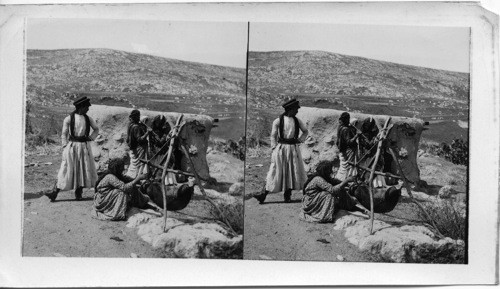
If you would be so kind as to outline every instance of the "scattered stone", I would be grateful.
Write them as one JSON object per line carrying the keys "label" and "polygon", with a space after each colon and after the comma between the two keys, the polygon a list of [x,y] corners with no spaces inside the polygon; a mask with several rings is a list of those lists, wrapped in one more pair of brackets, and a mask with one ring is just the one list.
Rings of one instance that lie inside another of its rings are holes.
{"label": "scattered stone", "polygon": [[244,193],[244,184],[240,182],[238,182],[231,185],[231,187],[229,189],[229,195],[234,196],[242,196]]}
{"label": "scattered stone", "polygon": [[343,261],[346,259],[342,256],[340,255],[336,255],[338,256],[336,257],[338,261]]}
{"label": "scattered stone", "polygon": [[444,199],[450,198],[452,196],[450,195],[456,194],[450,185],[445,185],[440,189],[438,194],[439,198]]}
{"label": "scattered stone", "polygon": [[424,155],[425,151],[421,149],[420,148],[417,152],[417,157],[422,157]]}
{"label": "scattered stone", "polygon": [[315,145],[317,142],[313,137],[309,136],[308,136],[305,142],[306,145],[310,147]]}
{"label": "scattered stone", "polygon": [[327,144],[332,145],[336,143],[336,138],[334,134],[333,134],[329,137],[325,138],[324,142]]}
{"label": "scattered stone", "polygon": [[121,142],[120,143],[124,141],[124,137],[123,133],[117,133],[113,136],[113,140],[117,142]]}
{"label": "scattered stone", "polygon": [[138,255],[134,253],[132,253],[130,254],[131,258],[138,258]]}
{"label": "scattered stone", "polygon": [[94,141],[95,143],[99,145],[103,144],[106,140],[103,136],[99,134],[95,140]]}

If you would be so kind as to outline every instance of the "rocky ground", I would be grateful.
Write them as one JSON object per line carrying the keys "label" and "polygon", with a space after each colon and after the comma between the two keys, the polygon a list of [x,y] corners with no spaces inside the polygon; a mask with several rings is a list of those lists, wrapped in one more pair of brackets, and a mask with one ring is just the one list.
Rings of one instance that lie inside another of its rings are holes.
{"label": "rocky ground", "polygon": [[[71,257],[119,257],[123,258],[136,257],[143,258],[166,257],[177,257],[165,250],[154,248],[140,237],[137,232],[137,227],[129,228],[126,221],[103,221],[92,218],[90,213],[93,205],[93,189],[84,190],[83,201],[76,201],[72,192],[64,192],[60,193],[56,202],[51,203],[47,198],[43,196],[43,192],[51,189],[55,181],[61,160],[61,156],[56,145],[28,152],[25,161],[24,197],[23,240],[22,256]],[[243,162],[223,153],[213,152],[207,158],[210,168],[213,168],[213,176],[219,181],[210,187],[211,191],[215,190],[226,193],[232,184],[241,180],[243,173]],[[201,196],[197,193],[186,208],[178,212],[169,212],[168,216],[177,220],[188,223],[199,222],[213,223],[212,206]],[[231,172],[226,175],[223,171]]]}
{"label": "rocky ground", "polygon": [[[27,152],[25,163],[24,213],[23,240],[23,256],[70,257],[108,257],[135,258],[177,257],[176,253],[154,248],[147,238],[147,233],[138,234],[139,226],[128,227],[126,222],[107,222],[91,218],[93,189],[84,191],[84,201],[75,201],[72,192],[62,192],[56,202],[52,203],[41,195],[53,186],[61,160],[58,146],[54,145]],[[300,206],[301,192],[293,192],[293,203],[284,204],[282,194],[271,194],[264,205],[260,205],[250,196],[262,187],[270,162],[269,154],[265,149],[258,153],[249,153],[246,163],[245,186],[246,191],[245,204],[244,259],[261,260],[305,260],[371,262],[391,262],[400,260],[397,252],[389,256],[378,251],[362,250],[363,244],[359,230],[342,228],[335,231],[335,224],[314,224],[301,221],[298,217]],[[450,187],[452,192],[451,198],[462,203],[466,202],[467,169],[463,166],[458,166],[434,156],[419,151],[418,162],[422,178],[429,185],[413,194],[424,203],[430,199],[437,199],[440,191],[446,186]],[[229,192],[235,196],[241,196],[241,188],[235,190],[234,183],[241,183],[243,172],[243,162],[227,154],[211,149],[207,155],[211,176],[219,181],[215,184],[207,186],[208,193]],[[397,227],[414,224],[420,221],[417,208],[409,199],[406,193],[394,210],[387,214],[376,214],[376,219]],[[213,217],[210,213],[211,205],[199,195],[195,195],[188,207],[179,212],[170,212],[168,216],[187,224],[196,221],[210,222]],[[376,245],[376,240],[368,240]]]}
{"label": "rocky ground", "polygon": [[[376,250],[364,250],[358,246],[361,242],[359,238],[352,242],[348,240],[348,232],[344,231],[347,226],[338,230],[334,229],[335,224],[313,224],[302,221],[297,217],[301,207],[302,192],[292,192],[293,203],[284,203],[282,194],[270,194],[264,204],[260,205],[250,196],[262,188],[270,162],[269,152],[264,149],[248,158],[246,163],[245,182],[245,229],[244,258],[249,259],[342,261],[365,262],[373,262],[382,261],[386,262],[405,261],[397,258],[392,259]],[[466,167],[458,166],[437,157],[421,153],[418,159],[422,179],[427,181],[428,185],[424,192],[420,191],[414,193],[417,198],[424,202],[430,198],[437,198],[438,193],[442,187],[449,186],[453,193],[451,197],[457,201],[466,201]],[[374,218],[396,227],[401,227],[405,225],[420,224],[418,209],[410,200],[405,192],[394,210],[386,214],[376,214]]]}

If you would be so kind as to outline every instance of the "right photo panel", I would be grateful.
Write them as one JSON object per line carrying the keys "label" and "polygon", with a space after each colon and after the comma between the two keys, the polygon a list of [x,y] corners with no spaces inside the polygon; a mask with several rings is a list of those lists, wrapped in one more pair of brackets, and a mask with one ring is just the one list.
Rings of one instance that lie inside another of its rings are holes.
{"label": "right photo panel", "polygon": [[468,264],[468,244],[469,64],[470,28],[399,26],[374,26],[294,23],[250,23],[249,34],[246,138],[244,259],[352,262],[439,263]]}

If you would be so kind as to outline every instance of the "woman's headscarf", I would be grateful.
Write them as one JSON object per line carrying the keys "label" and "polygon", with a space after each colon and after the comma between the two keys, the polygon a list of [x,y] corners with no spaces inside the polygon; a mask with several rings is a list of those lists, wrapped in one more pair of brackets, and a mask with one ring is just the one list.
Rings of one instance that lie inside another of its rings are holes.
{"label": "woman's headscarf", "polygon": [[111,174],[115,175],[119,180],[125,181],[125,179],[123,175],[123,172],[124,166],[127,160],[126,157],[118,157],[114,158],[111,158],[108,162],[108,166],[107,170],[99,174],[98,180],[97,181],[95,185],[95,190],[97,191],[98,184],[99,184],[106,175]]}
{"label": "woman's headscarf", "polygon": [[378,134],[379,130],[373,117],[369,117],[364,120],[361,127],[361,130],[370,140]]}
{"label": "woman's headscarf", "polygon": [[[354,129],[350,126],[350,121],[349,123],[350,118],[350,114],[347,112],[343,112],[339,118],[339,124],[337,130],[337,137],[336,144],[340,151],[343,152],[345,151],[347,147],[346,140],[342,138],[342,134],[344,129],[345,131],[347,127],[347,133],[349,133],[353,135],[348,137],[351,137],[356,133],[351,131]],[[344,132],[345,136],[346,132]]]}
{"label": "woman's headscarf", "polygon": [[339,118],[341,126],[342,125],[349,125],[350,115],[348,112],[343,112]]}
{"label": "woman's headscarf", "polygon": [[316,168],[316,172],[314,174],[310,175],[304,185],[304,191],[309,183],[312,179],[318,176],[322,178],[326,181],[333,185],[337,185],[340,181],[331,177],[332,172],[332,168],[339,165],[339,161],[340,160],[336,159],[332,161],[326,160],[319,162]]}

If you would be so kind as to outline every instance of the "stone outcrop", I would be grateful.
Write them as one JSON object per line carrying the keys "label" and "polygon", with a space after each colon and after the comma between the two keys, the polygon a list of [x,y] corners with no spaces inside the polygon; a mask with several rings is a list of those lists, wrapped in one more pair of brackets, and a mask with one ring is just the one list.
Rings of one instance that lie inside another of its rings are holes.
{"label": "stone outcrop", "polygon": [[465,243],[461,240],[455,240],[448,238],[438,239],[436,235],[424,226],[407,225],[399,227],[392,226],[382,221],[374,220],[374,233],[370,236],[370,220],[346,213],[342,210],[338,215],[334,229],[337,230],[345,230],[345,236],[349,242],[355,245],[362,251],[367,251],[380,256],[383,260],[401,263],[463,263],[465,255]]}
{"label": "stone outcrop", "polygon": [[[92,105],[88,114],[95,120],[100,129],[100,135],[96,141],[91,143],[94,155],[98,163],[98,169],[103,170],[108,159],[115,155],[121,155],[128,150],[126,142],[126,135],[129,122],[128,117],[132,109],[123,107],[96,105]],[[208,142],[213,122],[211,117],[203,115],[184,114],[183,120],[186,122],[180,134],[181,141],[184,143],[190,152],[196,170],[202,179],[207,180],[210,178],[208,165],[206,157]],[[160,114],[164,115],[171,126],[173,127],[180,113],[141,110],[141,116],[146,116],[153,117]],[[185,171],[191,171],[191,165],[186,157],[184,157],[181,164],[181,169]]]}
{"label": "stone outcrop", "polygon": [[164,250],[176,257],[183,258],[222,258],[226,259],[235,258],[241,258],[243,247],[243,235],[231,236],[221,225],[214,223],[196,223],[192,224],[183,222],[173,218],[167,218],[167,232],[163,232],[163,218],[133,208],[129,213],[127,227],[134,228],[138,228],[137,232],[140,237],[155,248]]}
{"label": "stone outcrop", "polygon": [[[320,161],[325,160],[331,160],[338,157],[338,149],[335,144],[337,137],[338,120],[340,115],[343,111],[328,109],[302,107],[297,115],[306,125],[309,131],[309,136],[305,142],[301,145],[301,150],[306,166],[306,170],[312,172]],[[416,184],[420,181],[420,172],[416,161],[420,137],[423,130],[424,122],[420,119],[401,117],[392,117],[391,123],[393,126],[387,137],[388,141],[397,148],[396,151],[400,160],[404,174],[410,181]],[[363,120],[370,117],[374,118],[379,129],[383,127],[386,120],[389,116],[377,115],[370,115],[358,113],[351,113],[351,120],[357,119],[357,126],[360,126]],[[391,167],[392,173],[397,174],[397,168],[394,163]]]}

